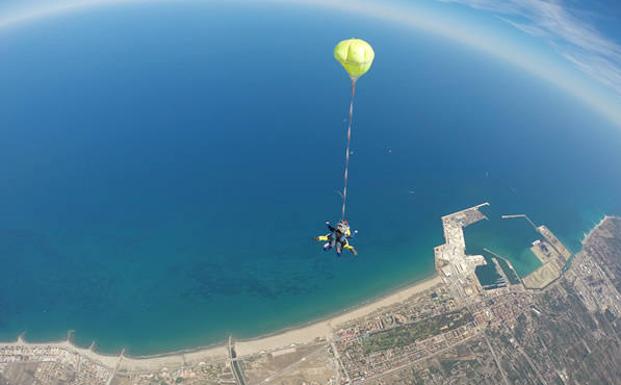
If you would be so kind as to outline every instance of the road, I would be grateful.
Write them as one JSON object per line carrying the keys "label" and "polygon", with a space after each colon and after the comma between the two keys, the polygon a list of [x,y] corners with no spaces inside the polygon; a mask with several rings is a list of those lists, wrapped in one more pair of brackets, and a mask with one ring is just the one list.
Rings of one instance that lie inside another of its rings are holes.
{"label": "road", "polygon": [[229,337],[228,348],[230,364],[231,364],[231,369],[235,378],[236,383],[239,385],[246,385],[241,369],[238,362],[233,342],[232,341],[232,337]]}

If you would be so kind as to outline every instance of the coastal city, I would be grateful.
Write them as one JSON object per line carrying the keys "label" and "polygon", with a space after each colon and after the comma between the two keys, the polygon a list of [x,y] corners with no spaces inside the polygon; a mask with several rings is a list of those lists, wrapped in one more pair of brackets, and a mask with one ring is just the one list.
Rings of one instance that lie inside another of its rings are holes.
{"label": "coastal city", "polygon": [[499,256],[490,259],[500,278],[496,285],[482,284],[476,275],[477,267],[489,264],[490,260],[480,255],[467,255],[463,229],[487,218],[482,210],[488,203],[479,205],[442,217],[445,243],[434,248],[436,274],[428,280],[333,318],[296,329],[254,340],[238,341],[232,338],[220,346],[150,357],[108,356],[97,353],[94,349],[77,347],[69,341],[50,343],[28,343],[21,337],[14,342],[0,344],[0,385],[35,384],[123,385],[222,384],[254,385],[263,384],[297,385],[302,384],[374,384],[381,385],[433,384],[619,384],[621,363],[621,218],[606,217],[586,236],[578,253],[572,254],[546,225],[535,225],[525,214],[505,215],[505,220],[527,220],[541,237],[530,248],[542,264],[534,272],[520,279],[510,263]]}

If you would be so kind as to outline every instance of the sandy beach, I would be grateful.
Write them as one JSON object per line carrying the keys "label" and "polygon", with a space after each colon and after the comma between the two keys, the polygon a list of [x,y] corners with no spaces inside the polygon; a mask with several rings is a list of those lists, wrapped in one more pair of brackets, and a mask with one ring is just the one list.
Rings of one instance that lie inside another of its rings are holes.
{"label": "sandy beach", "polygon": [[439,276],[435,275],[434,276],[410,286],[406,287],[386,296],[344,312],[336,316],[304,326],[256,339],[236,342],[236,350],[239,355],[248,355],[263,351],[273,350],[282,347],[295,343],[307,343],[312,341],[317,338],[328,337],[332,330],[337,329],[339,325],[354,319],[362,317],[384,307],[401,302],[410,297],[416,294],[426,290],[442,282]]}
{"label": "sandy beach", "polygon": [[[332,331],[338,329],[339,325],[369,314],[384,307],[401,302],[442,282],[439,276],[435,275],[429,278],[398,290],[392,293],[362,305],[353,308],[331,317],[305,325],[254,339],[236,341],[235,346],[238,356],[246,356],[265,351],[277,350],[295,344],[303,344],[312,342],[319,338],[328,338]],[[119,367],[135,370],[151,370],[155,368],[168,366],[172,367],[182,365],[189,362],[198,362],[208,360],[227,359],[228,353],[226,344],[202,348],[179,351],[159,355],[136,357],[105,355],[89,349],[77,346],[68,341],[64,341],[44,343],[28,343],[20,337],[16,342],[8,343],[1,343],[0,346],[20,346],[32,348],[41,347],[57,347],[68,351],[77,353],[110,368]]]}

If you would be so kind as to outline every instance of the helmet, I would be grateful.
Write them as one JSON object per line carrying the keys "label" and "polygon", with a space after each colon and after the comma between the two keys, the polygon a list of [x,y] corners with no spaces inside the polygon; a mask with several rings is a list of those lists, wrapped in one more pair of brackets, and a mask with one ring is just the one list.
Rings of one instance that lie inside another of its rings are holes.
{"label": "helmet", "polygon": [[339,222],[336,227],[338,231],[339,231],[344,234],[347,232],[348,232],[349,228],[348,222],[346,220],[342,220],[344,221]]}

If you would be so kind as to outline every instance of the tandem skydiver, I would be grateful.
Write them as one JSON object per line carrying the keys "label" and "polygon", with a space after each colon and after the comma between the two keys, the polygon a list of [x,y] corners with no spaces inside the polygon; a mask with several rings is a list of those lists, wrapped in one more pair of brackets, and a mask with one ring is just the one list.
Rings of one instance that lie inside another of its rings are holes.
{"label": "tandem skydiver", "polygon": [[326,251],[334,248],[338,256],[340,256],[343,250],[349,250],[355,257],[357,254],[357,250],[348,242],[352,237],[352,233],[347,220],[341,220],[335,227],[331,225],[329,221],[326,224],[330,232],[325,235],[318,236],[314,239],[318,241],[325,242],[323,246],[323,250]]}

